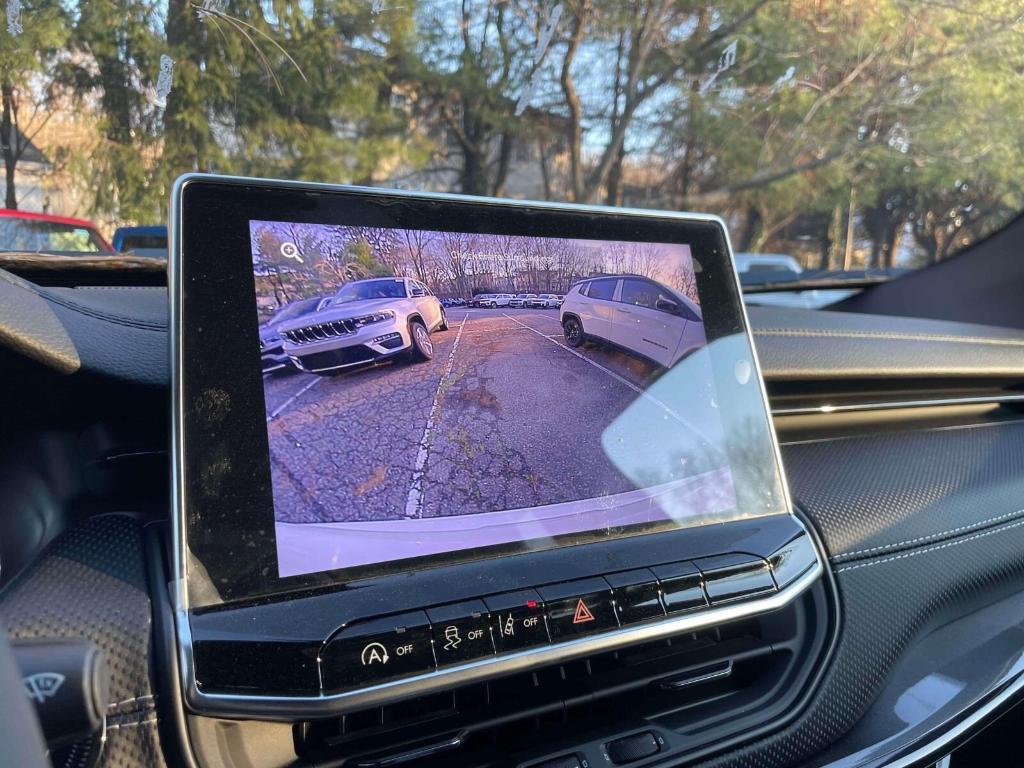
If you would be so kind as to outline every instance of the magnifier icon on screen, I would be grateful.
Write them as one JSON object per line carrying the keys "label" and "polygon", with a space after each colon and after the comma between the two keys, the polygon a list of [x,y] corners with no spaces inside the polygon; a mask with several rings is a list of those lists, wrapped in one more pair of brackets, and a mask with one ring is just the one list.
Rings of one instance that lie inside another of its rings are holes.
{"label": "magnifier icon on screen", "polygon": [[283,242],[280,247],[280,252],[283,257],[295,260],[303,264],[303,260],[299,254],[296,245],[290,242]]}

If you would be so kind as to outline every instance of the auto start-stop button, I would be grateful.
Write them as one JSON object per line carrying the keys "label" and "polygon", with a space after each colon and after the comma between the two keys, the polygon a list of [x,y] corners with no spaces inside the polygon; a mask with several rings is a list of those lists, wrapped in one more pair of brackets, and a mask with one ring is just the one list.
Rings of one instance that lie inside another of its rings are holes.
{"label": "auto start-stop button", "polygon": [[397,677],[412,675],[434,670],[435,664],[431,641],[431,632],[426,614],[421,611],[355,624],[340,631],[326,645],[321,657],[321,670],[324,690],[337,691],[370,685]]}

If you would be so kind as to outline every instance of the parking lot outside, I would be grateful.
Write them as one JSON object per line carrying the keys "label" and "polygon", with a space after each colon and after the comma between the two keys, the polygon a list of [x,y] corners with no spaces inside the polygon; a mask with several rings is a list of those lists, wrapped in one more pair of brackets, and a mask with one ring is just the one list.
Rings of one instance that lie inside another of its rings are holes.
{"label": "parking lot outside", "polygon": [[532,507],[626,492],[635,487],[608,459],[600,444],[601,429],[637,398],[656,367],[630,356],[599,347],[575,351],[565,346],[556,310],[449,309],[449,331],[432,334],[436,353],[431,361],[413,366],[398,361],[324,378],[300,373],[267,375],[265,385],[276,518],[287,523],[371,521],[432,517]]}

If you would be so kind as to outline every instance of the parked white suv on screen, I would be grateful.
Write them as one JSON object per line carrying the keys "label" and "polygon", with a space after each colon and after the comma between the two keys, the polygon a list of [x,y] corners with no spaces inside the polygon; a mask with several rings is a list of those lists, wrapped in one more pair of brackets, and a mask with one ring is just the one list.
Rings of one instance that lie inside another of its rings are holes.
{"label": "parked white suv on screen", "polygon": [[561,308],[560,317],[566,341],[571,347],[580,347],[586,340],[608,344],[649,359],[662,366],[669,367],[706,343],[701,311],[698,305],[680,292],[645,277],[629,275],[614,275],[588,279],[574,285],[566,296]]}
{"label": "parked white suv on screen", "polygon": [[447,320],[442,304],[423,283],[408,277],[363,279],[347,283],[316,312],[283,324],[278,329],[283,340],[284,352],[300,370],[320,374],[374,362],[404,354],[411,361],[424,361],[433,357],[433,344],[429,334],[436,330],[447,330]]}
{"label": "parked white suv on screen", "polygon": [[562,299],[555,294],[541,294],[534,299],[533,302],[526,305],[541,308],[556,308],[560,306]]}
{"label": "parked white suv on screen", "polygon": [[492,308],[503,307],[508,307],[514,298],[512,294],[503,293],[491,295],[486,301],[481,301],[482,305]]}

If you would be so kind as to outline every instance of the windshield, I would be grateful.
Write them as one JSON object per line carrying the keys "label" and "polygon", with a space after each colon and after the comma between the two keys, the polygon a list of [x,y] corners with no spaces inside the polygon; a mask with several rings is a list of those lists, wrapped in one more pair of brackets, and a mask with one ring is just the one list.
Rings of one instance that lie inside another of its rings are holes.
{"label": "windshield", "polygon": [[[237,0],[78,2],[8,0],[0,57],[5,208],[87,218],[108,234],[121,226],[164,226],[171,184],[182,172],[200,171],[524,198],[717,213],[727,221],[735,251],[751,256],[740,272],[743,282],[800,281],[871,273],[879,279],[944,260],[1007,223],[1023,207],[1020,74],[1024,67],[1024,0],[974,0],[968,3],[902,0],[764,2],[482,0],[250,1]],[[7,222],[2,248],[102,251],[85,229]]]}
{"label": "windshield", "polygon": [[89,228],[49,221],[3,217],[0,220],[0,251],[54,252],[71,253],[100,253],[108,251],[106,247]]}
{"label": "windshield", "polygon": [[319,298],[312,298],[296,301],[286,306],[271,316],[267,322],[268,325],[278,325],[284,321],[308,314],[316,309],[321,299]]}
{"label": "windshield", "polygon": [[363,300],[391,298],[406,298],[406,292],[404,281],[384,279],[351,283],[340,289],[331,302],[331,306]]}

